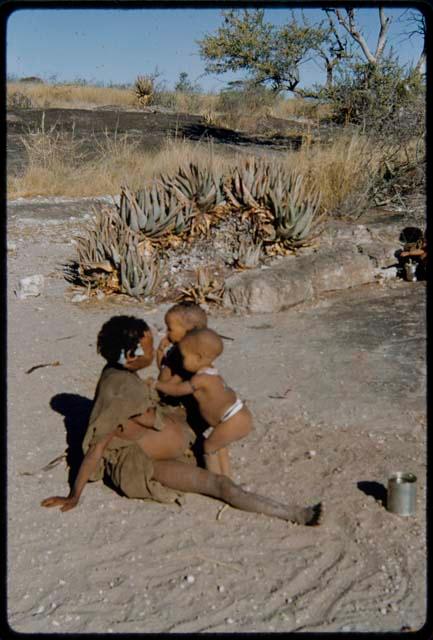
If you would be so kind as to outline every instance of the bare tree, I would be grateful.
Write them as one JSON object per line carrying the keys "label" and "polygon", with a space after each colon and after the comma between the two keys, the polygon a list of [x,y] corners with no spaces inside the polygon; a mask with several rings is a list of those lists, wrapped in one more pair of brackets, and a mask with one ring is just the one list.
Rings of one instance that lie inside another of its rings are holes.
{"label": "bare tree", "polygon": [[375,52],[371,51],[363,35],[356,23],[356,18],[355,9],[345,9],[346,15],[344,15],[340,9],[329,9],[328,12],[334,12],[340,25],[345,29],[350,36],[359,46],[367,61],[371,64],[375,66],[379,63],[387,43],[388,32],[391,21],[391,17],[385,17],[384,7],[378,8],[379,14],[380,27]]}
{"label": "bare tree", "polygon": [[404,33],[409,39],[417,35],[423,36],[423,48],[418,60],[414,68],[414,71],[419,74],[423,73],[425,69],[426,59],[427,55],[426,50],[426,37],[427,33],[425,16],[421,12],[413,10],[405,10],[402,15],[401,18],[405,17],[406,22],[409,26],[409,30],[404,32]]}
{"label": "bare tree", "polygon": [[329,26],[325,43],[329,46],[326,50],[324,46],[317,46],[317,54],[323,59],[325,65],[326,75],[326,87],[329,88],[333,85],[333,75],[336,65],[343,60],[352,58],[352,54],[349,49],[347,39],[340,36],[332,15],[332,10],[328,9],[324,9],[327,15],[328,23]]}

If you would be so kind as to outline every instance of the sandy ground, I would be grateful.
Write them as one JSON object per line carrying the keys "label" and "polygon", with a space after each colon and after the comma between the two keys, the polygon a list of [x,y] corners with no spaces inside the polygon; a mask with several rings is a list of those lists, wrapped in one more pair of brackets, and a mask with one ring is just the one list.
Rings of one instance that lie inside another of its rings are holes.
{"label": "sandy ground", "polygon": [[[75,303],[58,267],[73,255],[72,236],[77,220],[48,221],[9,219],[8,238],[16,247],[8,255],[8,621],[13,630],[26,633],[85,632],[387,631],[417,630],[426,619],[426,568],[425,513],[426,461],[425,284],[396,281],[331,295],[276,315],[232,316],[219,312],[210,316],[210,325],[234,340],[227,342],[219,365],[228,382],[248,401],[255,417],[255,431],[231,450],[236,481],[282,501],[310,504],[323,499],[326,511],[322,526],[313,529],[229,508],[210,498],[188,494],[183,508],[123,498],[102,483],[88,484],[79,507],[65,514],[38,506],[43,497],[68,493],[68,471],[63,461],[48,472],[39,470],[80,436],[102,363],[95,349],[96,334],[107,317],[125,312],[142,316],[157,330],[162,330],[163,309],[118,299]],[[390,513],[383,507],[387,479],[394,470],[410,471],[418,476],[417,514],[407,519]],[[42,296],[18,301],[13,292],[19,278],[39,272],[47,278]],[[60,362],[26,373],[32,366]]]}

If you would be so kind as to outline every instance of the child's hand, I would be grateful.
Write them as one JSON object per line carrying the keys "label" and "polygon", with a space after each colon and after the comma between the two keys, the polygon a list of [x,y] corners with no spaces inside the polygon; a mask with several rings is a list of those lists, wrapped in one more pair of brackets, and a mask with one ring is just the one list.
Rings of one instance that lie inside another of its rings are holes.
{"label": "child's hand", "polygon": [[78,503],[78,499],[71,497],[67,497],[53,496],[43,500],[41,503],[41,506],[48,507],[52,507],[59,506],[61,511],[64,512],[69,510],[75,507]]}
{"label": "child's hand", "polygon": [[144,380],[145,384],[151,388],[151,389],[154,388],[156,382],[154,378],[150,376],[151,377],[148,377]]}
{"label": "child's hand", "polygon": [[167,336],[164,336],[161,340],[157,348],[157,352],[161,354],[163,354],[166,349],[170,346],[171,346],[171,343]]}
{"label": "child's hand", "polygon": [[171,346],[171,343],[167,336],[164,336],[161,340],[157,348],[156,353],[156,360],[158,368],[161,369],[161,367],[164,357],[166,349],[170,346]]}

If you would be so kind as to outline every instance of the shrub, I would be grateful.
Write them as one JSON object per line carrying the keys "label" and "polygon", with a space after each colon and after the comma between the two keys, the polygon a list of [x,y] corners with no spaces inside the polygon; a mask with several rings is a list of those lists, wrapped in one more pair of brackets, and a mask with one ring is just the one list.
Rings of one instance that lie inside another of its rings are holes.
{"label": "shrub", "polygon": [[418,100],[423,91],[420,75],[410,70],[406,72],[393,58],[389,57],[378,64],[361,63],[356,62],[349,65],[340,71],[333,86],[319,91],[321,97],[331,102],[333,109],[333,120],[339,124],[352,124],[361,125],[363,130],[380,131],[389,126],[395,119],[401,110],[409,108]]}

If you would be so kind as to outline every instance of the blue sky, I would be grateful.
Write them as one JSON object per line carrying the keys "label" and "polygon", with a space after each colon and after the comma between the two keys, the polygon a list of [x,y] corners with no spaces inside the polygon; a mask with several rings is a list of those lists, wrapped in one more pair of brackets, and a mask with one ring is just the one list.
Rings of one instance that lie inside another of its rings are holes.
{"label": "blue sky", "polygon": [[[230,79],[242,77],[238,74],[212,75],[204,76],[204,63],[200,58],[196,41],[206,33],[213,33],[222,22],[220,9],[180,9],[135,9],[131,10],[93,9],[37,9],[16,11],[9,17],[7,25],[7,73],[21,77],[34,75],[47,79],[54,76],[60,81],[71,81],[77,78],[106,83],[132,83],[137,75],[151,73],[157,67],[168,89],[173,88],[181,72],[187,72],[191,80],[200,84],[205,91],[219,91]],[[403,64],[417,61],[422,48],[421,37],[408,38],[403,34],[409,26],[398,20],[404,9],[386,9],[386,14],[393,17],[389,39]],[[359,9],[358,16],[368,42],[374,48],[379,26],[377,9]],[[322,70],[315,63],[309,62],[302,68],[303,87],[323,80]],[[266,10],[266,18],[280,25],[290,17],[287,9]],[[320,9],[304,9],[308,18],[320,18],[325,16]]]}

